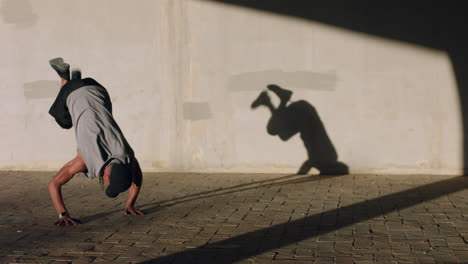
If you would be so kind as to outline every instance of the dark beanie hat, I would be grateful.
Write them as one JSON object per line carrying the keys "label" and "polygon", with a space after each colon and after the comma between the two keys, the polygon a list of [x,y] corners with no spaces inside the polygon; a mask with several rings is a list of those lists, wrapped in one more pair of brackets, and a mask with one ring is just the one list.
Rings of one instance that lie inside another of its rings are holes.
{"label": "dark beanie hat", "polygon": [[120,193],[125,191],[131,186],[132,180],[132,175],[130,170],[127,166],[120,164],[113,164],[112,167],[110,177],[110,185],[107,187],[105,192],[108,197],[113,198],[117,197]]}

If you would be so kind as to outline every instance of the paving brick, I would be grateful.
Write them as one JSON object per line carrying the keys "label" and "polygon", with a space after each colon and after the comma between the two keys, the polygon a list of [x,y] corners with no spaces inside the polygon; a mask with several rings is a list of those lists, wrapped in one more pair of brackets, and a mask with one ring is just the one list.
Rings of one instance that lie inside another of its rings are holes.
{"label": "paving brick", "polygon": [[151,260],[155,263],[334,263],[468,263],[468,189],[468,178],[438,175],[374,175],[312,176],[261,174],[177,174],[161,173],[145,174],[145,181],[137,207],[147,212],[147,216],[126,216],[122,214],[126,194],[114,199],[106,199],[96,181],[90,181],[82,177],[76,177],[65,186],[62,192],[72,216],[79,217],[86,223],[77,227],[56,227],[52,225],[56,217],[47,192],[47,183],[53,174],[26,172],[0,172],[6,186],[21,186],[22,196],[16,188],[5,189],[0,195],[1,202],[10,205],[0,212],[0,263],[19,262],[42,263],[137,263]]}

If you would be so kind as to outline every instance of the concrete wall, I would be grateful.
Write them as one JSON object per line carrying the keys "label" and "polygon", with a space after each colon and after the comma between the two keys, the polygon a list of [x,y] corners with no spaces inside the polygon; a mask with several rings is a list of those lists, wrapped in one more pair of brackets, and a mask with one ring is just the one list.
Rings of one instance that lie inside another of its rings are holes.
{"label": "concrete wall", "polygon": [[73,130],[61,130],[47,112],[59,88],[57,77],[46,62],[53,57],[62,56],[73,66],[81,69],[84,76],[92,76],[108,89],[114,104],[114,115],[135,151],[144,171],[172,171],[295,172],[307,158],[307,153],[298,134],[286,142],[269,135],[265,129],[270,115],[267,108],[250,109],[250,105],[267,84],[273,83],[294,91],[292,100],[305,100],[315,107],[341,160],[348,165],[352,173],[459,173],[462,169],[462,136],[460,110],[452,66],[445,52],[406,43],[383,39],[321,24],[205,1],[175,0],[118,1],[0,0],[0,114],[0,170],[55,170],[76,154]]}

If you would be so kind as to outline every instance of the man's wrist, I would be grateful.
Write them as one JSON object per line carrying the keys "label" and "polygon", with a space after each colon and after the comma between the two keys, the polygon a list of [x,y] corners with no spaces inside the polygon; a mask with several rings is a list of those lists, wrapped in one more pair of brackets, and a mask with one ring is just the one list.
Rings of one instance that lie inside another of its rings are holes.
{"label": "man's wrist", "polygon": [[61,212],[58,216],[59,216],[59,220],[60,219],[66,216],[69,216],[69,213],[66,211]]}

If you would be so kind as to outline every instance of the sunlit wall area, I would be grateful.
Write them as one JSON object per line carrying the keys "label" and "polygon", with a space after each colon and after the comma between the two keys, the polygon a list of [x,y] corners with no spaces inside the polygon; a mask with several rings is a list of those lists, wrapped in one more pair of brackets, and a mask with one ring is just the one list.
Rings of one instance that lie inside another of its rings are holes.
{"label": "sunlit wall area", "polygon": [[[275,84],[293,92],[290,104],[302,100],[314,107],[340,161],[347,165],[352,173],[461,173],[463,168],[462,127],[456,84],[451,63],[447,54],[442,51],[355,32],[332,26],[214,2],[181,0],[139,1],[137,5],[127,1],[90,1],[70,2],[50,0],[40,2],[24,0],[1,0],[1,18],[0,108],[4,115],[0,122],[1,140],[0,169],[55,170],[76,154],[76,146],[73,130],[62,130],[47,113],[59,88],[59,82],[46,61],[59,55],[83,71],[83,76],[92,76],[108,89],[114,104],[114,116],[134,149],[144,171],[257,172],[295,173],[309,156],[299,132],[287,140],[268,134],[267,127],[271,114],[266,106],[251,109],[251,104],[269,84]],[[279,98],[270,91],[269,96],[276,107],[279,103]]]}

